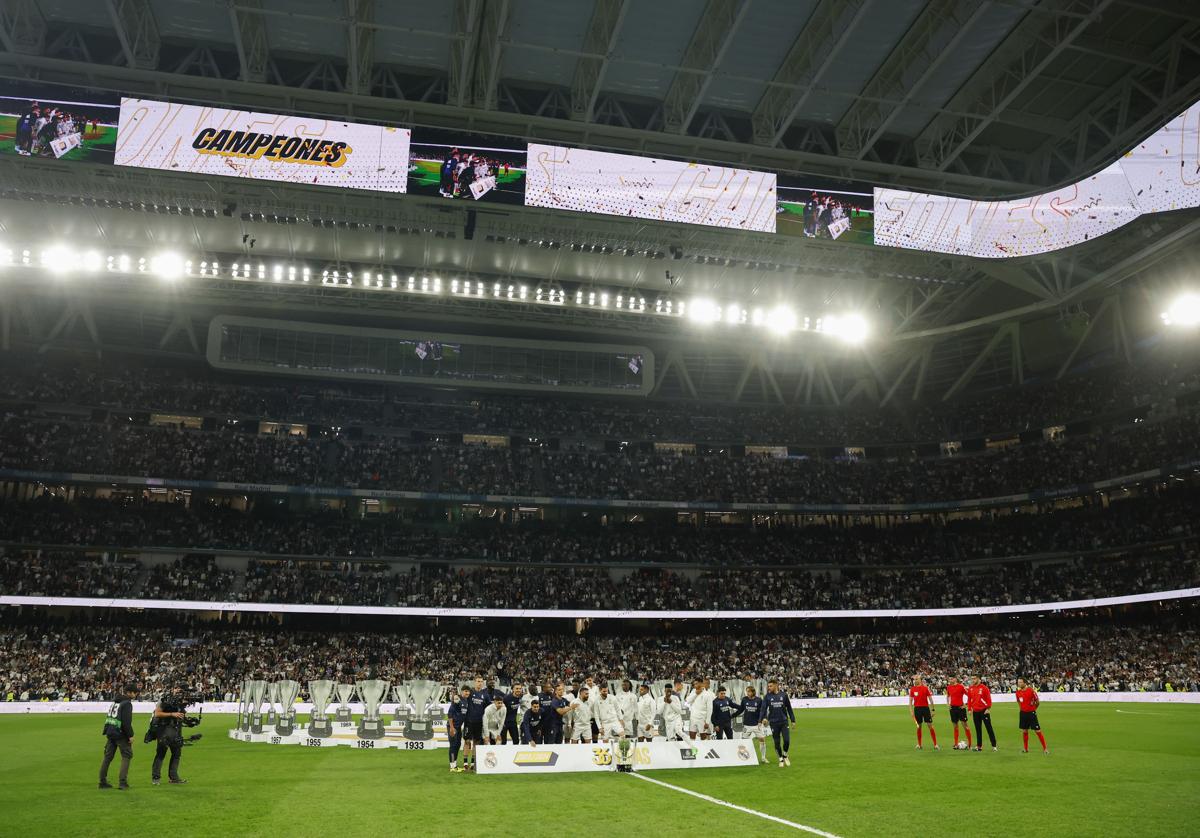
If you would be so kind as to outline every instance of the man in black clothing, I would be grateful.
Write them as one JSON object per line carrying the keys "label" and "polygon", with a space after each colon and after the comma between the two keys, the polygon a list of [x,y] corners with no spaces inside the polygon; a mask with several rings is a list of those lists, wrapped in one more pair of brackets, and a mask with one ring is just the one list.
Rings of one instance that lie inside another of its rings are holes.
{"label": "man in black clothing", "polygon": [[186,782],[177,775],[183,745],[181,727],[185,715],[181,688],[177,687],[164,695],[154,710],[153,716],[157,729],[157,742],[156,755],[152,765],[152,784],[160,785],[162,763],[169,749],[171,754],[168,769],[169,784],[182,784]]}
{"label": "man in black clothing", "polygon": [[107,780],[108,769],[117,751],[121,753],[121,763],[119,771],[119,789],[124,790],[129,788],[127,780],[131,760],[133,755],[132,746],[133,729],[132,722],[132,699],[136,692],[136,687],[131,684],[119,689],[116,699],[109,708],[102,732],[106,739],[104,754],[99,776],[99,788],[103,789],[114,788]]}

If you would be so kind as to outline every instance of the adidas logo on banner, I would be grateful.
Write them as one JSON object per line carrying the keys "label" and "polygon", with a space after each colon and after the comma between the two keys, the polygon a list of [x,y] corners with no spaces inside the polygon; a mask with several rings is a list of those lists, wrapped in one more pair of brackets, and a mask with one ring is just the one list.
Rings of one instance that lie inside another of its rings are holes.
{"label": "adidas logo on banner", "polygon": [[718,759],[721,757],[715,749],[710,749],[705,755],[704,759]]}

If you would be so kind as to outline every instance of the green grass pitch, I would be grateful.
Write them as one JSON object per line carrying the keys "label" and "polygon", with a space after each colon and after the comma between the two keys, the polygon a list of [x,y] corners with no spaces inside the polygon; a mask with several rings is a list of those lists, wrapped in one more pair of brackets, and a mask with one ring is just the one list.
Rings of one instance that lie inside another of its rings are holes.
{"label": "green grass pitch", "polygon": [[[448,773],[446,752],[366,751],[252,745],[227,739],[230,717],[208,717],[200,728],[206,739],[185,751],[181,772],[189,785],[152,787],[148,778],[154,748],[136,743],[129,792],[96,789],[103,742],[100,716],[0,716],[0,737],[6,757],[0,770],[0,835],[22,836],[437,835],[481,833],[648,835],[654,836],[803,834],[781,825],[623,775],[476,776]],[[1047,835],[1066,836],[1195,835],[1200,821],[1200,705],[1047,704],[1040,713],[1053,755],[1021,754],[1015,708],[1004,704],[995,713],[1000,752],[954,752],[944,711],[936,715],[943,751],[914,751],[914,733],[905,708],[799,711],[791,766],[647,772],[654,778],[840,836]],[[147,720],[142,713],[134,721],[140,736]]]}
{"label": "green grass pitch", "polygon": [[[116,127],[101,125],[95,134],[85,134],[83,145],[70,151],[60,159],[69,160],[81,160],[95,162],[111,162],[116,143],[117,131]],[[0,113],[0,154],[16,156],[15,136],[17,117]],[[52,155],[47,159],[54,159]]]}
{"label": "green grass pitch", "polygon": [[[777,214],[777,232],[786,235],[803,236],[804,205],[800,202],[780,201],[779,205],[783,211]],[[855,215],[851,220],[851,227],[836,240],[840,242],[873,245],[874,213]]]}

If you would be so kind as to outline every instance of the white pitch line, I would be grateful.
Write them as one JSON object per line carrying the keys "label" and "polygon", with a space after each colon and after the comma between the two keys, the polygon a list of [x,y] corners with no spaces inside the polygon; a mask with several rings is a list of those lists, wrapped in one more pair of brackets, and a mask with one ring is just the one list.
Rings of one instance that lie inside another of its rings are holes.
{"label": "white pitch line", "polygon": [[827,838],[840,838],[837,835],[812,827],[797,823],[732,803],[704,794],[648,777],[641,773],[636,772],[631,775],[642,780],[722,806],[759,817],[797,830],[806,832]]}
{"label": "white pitch line", "polygon": [[1169,714],[1141,711],[1131,711],[1119,709],[1115,709],[1117,713],[1133,715],[1149,715],[1160,716],[1169,715]]}

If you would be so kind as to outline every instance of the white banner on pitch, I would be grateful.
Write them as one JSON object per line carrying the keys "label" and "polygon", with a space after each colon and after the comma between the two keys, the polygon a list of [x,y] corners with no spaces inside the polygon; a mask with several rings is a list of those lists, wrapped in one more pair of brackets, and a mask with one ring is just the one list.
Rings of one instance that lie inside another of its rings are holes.
{"label": "white banner on pitch", "polygon": [[615,770],[612,744],[562,744],[558,745],[496,745],[478,746],[476,756],[476,771],[480,774],[535,774],[607,771]]}
{"label": "white banner on pitch", "polygon": [[755,765],[759,763],[757,754],[750,740],[698,740],[694,742],[670,741],[658,741],[636,744],[632,759],[634,769],[639,771],[661,769],[731,767]]}

